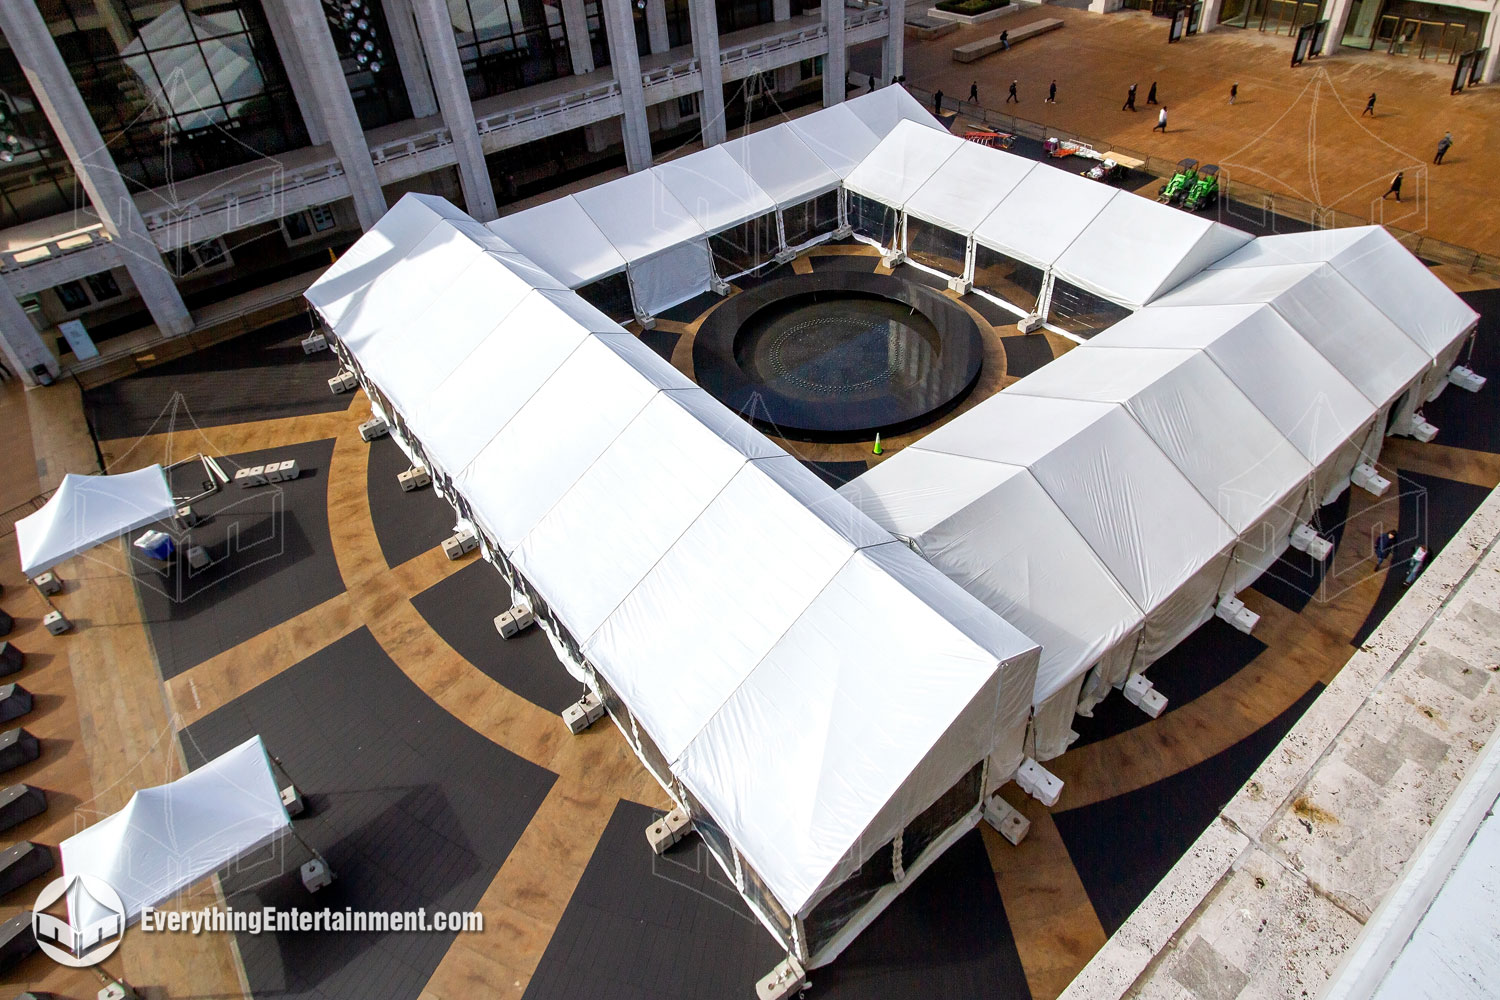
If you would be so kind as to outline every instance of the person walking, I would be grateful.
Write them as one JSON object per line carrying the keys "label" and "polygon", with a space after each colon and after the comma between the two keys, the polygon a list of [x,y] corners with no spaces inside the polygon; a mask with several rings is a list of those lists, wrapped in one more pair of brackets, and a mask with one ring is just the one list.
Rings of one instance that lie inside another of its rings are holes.
{"label": "person walking", "polygon": [[1368,99],[1363,111],[1361,117],[1368,115],[1375,118],[1374,110],[1377,97],[1376,93],[1372,92]]}
{"label": "person walking", "polygon": [[1453,138],[1451,132],[1446,132],[1439,141],[1434,161],[1434,164],[1442,164],[1445,155],[1453,143]]}
{"label": "person walking", "polygon": [[875,80],[872,73],[868,78],[868,82],[867,93],[872,93],[875,88]]}
{"label": "person walking", "polygon": [[940,89],[933,94],[934,115],[940,115],[942,111],[943,91]]}
{"label": "person walking", "polygon": [[1057,85],[1054,78],[1049,85],[1049,95],[1045,103],[1056,103],[1055,99],[1057,90]]}
{"label": "person walking", "polygon": [[1013,102],[1019,104],[1019,99],[1017,95],[1017,91],[1018,81],[1013,80],[1009,86],[1008,95],[1005,103],[1009,103]]}
{"label": "person walking", "polygon": [[1001,46],[1003,51],[1007,51],[1010,47],[1008,41],[1008,30],[1003,30],[1000,37]]}
{"label": "person walking", "polygon": [[977,85],[977,81],[972,81],[969,93],[969,101],[974,104],[979,104],[979,99]]}
{"label": "person walking", "polygon": [[1373,547],[1375,559],[1375,569],[1379,570],[1386,559],[1391,558],[1394,564],[1394,553],[1398,538],[1396,530],[1390,530],[1376,537]]}
{"label": "person walking", "polygon": [[1157,82],[1153,80],[1149,89],[1146,103],[1149,105],[1155,105],[1158,103],[1157,96]]}
{"label": "person walking", "polygon": [[1164,104],[1160,110],[1157,124],[1153,128],[1153,132],[1160,130],[1165,135],[1167,128],[1167,123],[1168,113],[1167,108]]}
{"label": "person walking", "polygon": [[1237,82],[1232,84],[1228,103],[1232,106],[1236,103],[1238,88]]}
{"label": "person walking", "polygon": [[1388,190],[1382,197],[1382,201],[1394,194],[1397,201],[1401,203],[1401,189],[1404,171],[1396,174]]}
{"label": "person walking", "polygon": [[1137,110],[1135,104],[1135,98],[1138,84],[1132,83],[1129,87],[1126,101],[1122,107],[1122,110],[1129,110],[1133,112]]}
{"label": "person walking", "polygon": [[1404,583],[1408,586],[1413,583],[1421,571],[1429,552],[1425,547],[1419,546],[1413,554],[1409,562],[1409,568]]}

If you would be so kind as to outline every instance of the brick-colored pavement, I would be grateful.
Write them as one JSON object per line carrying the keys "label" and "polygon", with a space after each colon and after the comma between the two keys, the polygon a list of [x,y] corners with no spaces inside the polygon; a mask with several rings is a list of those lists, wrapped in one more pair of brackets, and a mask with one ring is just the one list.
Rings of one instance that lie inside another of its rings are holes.
{"label": "brick-colored pavement", "polygon": [[[1173,160],[1186,156],[1221,164],[1226,176],[1311,202],[1492,254],[1500,254],[1500,211],[1494,207],[1492,186],[1500,173],[1500,84],[1449,95],[1453,67],[1382,54],[1347,52],[1290,68],[1290,38],[1225,28],[1167,45],[1167,20],[1132,11],[1100,15],[1050,5],[1020,12],[934,40],[906,42],[906,71],[912,88],[944,90],[949,101],[964,99],[975,80],[983,105],[1123,148]],[[953,46],[1054,16],[1066,26],[967,65],[951,61]],[[1169,132],[1153,133],[1157,109],[1144,104],[1151,81],[1158,80],[1160,100],[1169,107]],[[1430,166],[1436,144],[1445,129],[1453,132],[1456,142],[1441,167]],[[1406,171],[1402,205],[1380,199],[1398,169]],[[1137,114],[1120,111],[1129,83],[1138,82]],[[1379,94],[1376,118],[1359,117],[1370,92]],[[1020,106],[1003,104],[1010,80],[1019,80]],[[1057,79],[1058,103],[1044,104],[1048,82]],[[1238,103],[1228,106],[1229,85],[1239,82]],[[865,53],[855,57],[855,71],[864,70]]]}

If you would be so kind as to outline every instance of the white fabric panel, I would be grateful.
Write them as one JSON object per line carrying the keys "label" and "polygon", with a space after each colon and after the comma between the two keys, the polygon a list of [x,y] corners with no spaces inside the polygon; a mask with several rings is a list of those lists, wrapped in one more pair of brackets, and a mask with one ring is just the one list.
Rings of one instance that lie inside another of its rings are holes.
{"label": "white fabric panel", "polygon": [[905,207],[909,214],[963,235],[969,235],[1024,178],[1037,164],[1025,158],[965,141],[907,201]]}
{"label": "white fabric panel", "polygon": [[1312,466],[1202,351],[1165,349],[1146,350],[1086,345],[1067,354],[1011,385],[1006,391],[1063,399],[1084,399],[1122,404],[1169,459],[1238,534],[1263,518],[1288,492],[1307,483]]}
{"label": "white fabric panel", "polygon": [[646,169],[576,193],[573,197],[603,234],[627,262],[633,263],[683,243],[704,237],[704,230],[682,204],[672,195],[656,172]]}
{"label": "white fabric panel", "polygon": [[722,147],[714,146],[652,168],[675,198],[685,207],[705,232],[716,233],[775,210],[776,204]]}
{"label": "white fabric panel", "polygon": [[1142,197],[1120,197],[1111,199],[1056,262],[1056,274],[1082,288],[1129,307],[1140,307],[1162,292],[1248,242],[1249,234]]}
{"label": "white fabric panel", "polygon": [[1374,405],[1269,306],[1253,304],[1216,306],[1147,307],[1089,340],[1090,347],[1151,348],[1202,349],[1311,464],[1321,464],[1366,427],[1374,413]]}
{"label": "white fabric panel", "polygon": [[41,509],[15,523],[21,571],[29,579],[88,549],[174,515],[176,505],[162,466],[154,465],[142,469],[115,475],[87,476],[69,473]]}
{"label": "white fabric panel", "polygon": [[1328,262],[1382,312],[1430,354],[1436,358],[1469,333],[1479,316],[1382,226],[1367,226],[1293,234],[1275,235],[1258,239],[1224,260],[1218,266],[1254,266],[1266,264]]}
{"label": "white fabric panel", "polygon": [[842,180],[877,146],[880,138],[851,111],[847,101],[786,123],[787,127],[800,139]]}
{"label": "white fabric panel", "polygon": [[976,242],[1022,261],[1044,269],[1050,267],[1110,201],[1122,193],[1115,188],[1089,180],[1067,171],[1050,169],[1032,169],[973,231]]}
{"label": "white fabric panel", "polygon": [[647,259],[632,261],[628,271],[635,309],[649,316],[707,291],[712,285],[712,255],[705,237],[675,246]]}
{"label": "white fabric panel", "polygon": [[1085,674],[1079,674],[1035,708],[1032,723],[1034,741],[1032,757],[1041,763],[1061,755],[1079,735],[1072,727],[1072,722],[1077,710]]}
{"label": "white fabric panel", "polygon": [[1227,548],[1206,562],[1168,597],[1151,609],[1145,621],[1130,669],[1131,674],[1144,670],[1184,640],[1194,631],[1213,617],[1220,584],[1228,567],[1231,552]]}
{"label": "white fabric panel", "polygon": [[841,179],[787,124],[781,124],[725,143],[718,147],[731,157],[781,209],[797,204],[838,187]]}
{"label": "white fabric panel", "polygon": [[[171,783],[134,792],[125,808],[61,842],[63,872],[68,876],[93,875],[116,889],[125,905],[127,923],[136,921],[145,907],[155,905],[246,854],[277,839],[290,825],[262,738],[257,736]],[[75,927],[84,927],[111,914],[84,893],[77,898],[83,904],[73,910],[74,899],[70,893],[70,916]]]}
{"label": "white fabric panel", "polygon": [[919,443],[897,453],[842,487],[841,494],[895,535],[914,539],[923,557],[991,609],[1043,645],[1032,702],[1039,704],[1084,672],[1110,648],[1138,631],[1144,615],[1028,471],[1017,466],[928,451]]}
{"label": "white fabric panel", "polygon": [[409,193],[401,198],[379,221],[336,260],[306,291],[305,298],[315,306],[328,324],[336,330],[345,325],[344,320],[360,313],[366,292],[373,283],[399,262],[445,218],[467,217],[443,198]]}
{"label": "white fabric panel", "polygon": [[848,100],[843,104],[878,137],[886,137],[903,121],[909,121],[946,134],[948,130],[918,101],[902,86],[885,86],[875,91]]}
{"label": "white fabric panel", "polygon": [[456,477],[587,338],[591,329],[601,333],[619,329],[601,315],[596,322],[586,327],[559,304],[560,298],[581,306],[576,295],[552,297],[548,292],[536,291],[500,320],[488,336],[454,371],[407,414],[408,425],[421,440],[429,459]]}
{"label": "white fabric panel", "polygon": [[[800,915],[822,884],[844,878],[899,829],[901,819],[921,810],[990,751],[1004,703],[1002,669],[996,655],[950,629],[936,612],[918,603],[897,629],[849,630],[847,622],[870,620],[872,610],[902,606],[908,601],[900,585],[862,552],[848,559],[807,610],[780,635],[759,666],[736,686],[680,756],[680,774],[779,898]],[[908,785],[913,748],[923,748],[919,780]],[[1016,656],[1024,657],[1030,644],[1017,637]],[[808,663],[824,665],[810,677]]]}
{"label": "white fabric panel", "polygon": [[578,288],[625,269],[626,261],[571,194],[486,224],[487,228],[496,233],[570,288]]}
{"label": "white fabric panel", "polygon": [[1225,268],[1205,271],[1157,300],[1160,305],[1213,305],[1227,303],[1268,303],[1377,407],[1384,408],[1427,369],[1432,359],[1360,294],[1328,264],[1308,264]]}
{"label": "white fabric panel", "polygon": [[877,200],[899,210],[914,193],[952,156],[962,147],[970,144],[945,132],[939,137],[914,122],[901,121],[845,179],[845,186],[848,190]]}

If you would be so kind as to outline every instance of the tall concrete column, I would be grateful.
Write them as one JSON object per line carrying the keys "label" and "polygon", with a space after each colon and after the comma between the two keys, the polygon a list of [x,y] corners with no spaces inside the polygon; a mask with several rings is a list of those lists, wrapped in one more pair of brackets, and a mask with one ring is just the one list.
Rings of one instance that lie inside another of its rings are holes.
{"label": "tall concrete column", "polygon": [[621,90],[622,100],[621,126],[628,171],[635,172],[649,167],[653,161],[638,51],[630,0],[600,0],[615,78]]}
{"label": "tall concrete column", "polygon": [[1498,73],[1500,73],[1500,12],[1490,14],[1485,44],[1488,50],[1481,78],[1485,82],[1496,82]]}
{"label": "tall concrete column", "polygon": [[647,0],[645,14],[647,25],[650,50],[653,54],[667,51],[671,47],[666,12],[665,0]]}
{"label": "tall concrete column", "polygon": [[476,125],[475,117],[456,44],[450,14],[445,0],[412,0],[416,21],[431,72],[434,88],[444,121],[453,139],[459,176],[468,213],[481,223],[498,218],[498,210]]}
{"label": "tall concrete column", "polygon": [[572,72],[576,75],[585,75],[593,72],[596,68],[589,36],[584,0],[562,0],[561,5],[565,33],[568,43]]}
{"label": "tall concrete column", "polygon": [[363,230],[371,229],[385,212],[387,207],[331,34],[319,0],[278,0],[284,4],[308,76],[320,94],[330,140],[347,178],[357,217]]}
{"label": "tall concrete column", "polygon": [[887,85],[893,78],[902,74],[904,70],[904,22],[905,0],[884,0],[889,14],[888,32],[883,44],[882,77],[878,84]]}
{"label": "tall concrete column", "polygon": [[[264,4],[264,10],[271,33],[312,146],[323,145],[329,142],[319,95],[309,79],[284,8],[278,3]],[[107,3],[100,6],[108,7]]]}
{"label": "tall concrete column", "polygon": [[121,258],[159,330],[166,336],[189,331],[194,323],[136,205],[70,75],[44,19],[33,2],[0,3],[0,27],[33,90],[35,98],[48,119],[94,209],[121,254]]}
{"label": "tall concrete column", "polygon": [[726,138],[725,111],[723,93],[723,75],[720,57],[717,17],[714,0],[688,0],[695,56],[699,62],[702,91],[700,102],[700,122],[704,147],[721,144]]}
{"label": "tall concrete column", "polygon": [[827,34],[828,49],[823,63],[823,99],[825,107],[844,102],[846,96],[845,81],[847,70],[847,51],[845,39],[845,11],[844,0],[822,0],[822,18]]}
{"label": "tall concrete column", "polygon": [[773,21],[778,22],[789,20],[791,16],[791,9],[790,0],[773,0]]}
{"label": "tall concrete column", "polygon": [[[1320,51],[1322,55],[1332,55],[1338,51],[1352,5],[1352,0],[1333,0],[1327,19],[1329,23],[1323,45]],[[1219,0],[1214,0],[1216,17]],[[1366,0],[1373,4],[1377,0]]]}
{"label": "tall concrete column", "polygon": [[1200,33],[1206,32],[1217,28],[1223,0],[1204,0],[1199,29]]}
{"label": "tall concrete column", "polygon": [[[435,115],[439,112],[439,106],[423,55],[422,46],[409,0],[383,0],[382,5],[390,33],[395,56],[414,118],[423,118]],[[276,6],[274,1],[266,6]]]}
{"label": "tall concrete column", "polygon": [[0,277],[0,353],[4,354],[6,365],[29,385],[37,384],[31,369],[37,365],[43,365],[55,378],[60,372],[59,363],[48,348],[6,282]]}

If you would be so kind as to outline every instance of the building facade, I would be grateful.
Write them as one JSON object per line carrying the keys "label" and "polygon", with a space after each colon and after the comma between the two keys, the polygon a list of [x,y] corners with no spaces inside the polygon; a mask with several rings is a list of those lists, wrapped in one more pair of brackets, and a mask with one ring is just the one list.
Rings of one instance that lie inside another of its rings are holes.
{"label": "building facade", "polygon": [[224,322],[255,306],[295,300],[336,251],[352,242],[407,190],[443,194],[482,222],[498,217],[512,203],[613,168],[645,169],[656,156],[693,143],[716,144],[749,122],[801,103],[844,100],[850,45],[881,44],[883,81],[901,73],[904,0],[842,0],[813,7],[807,0],[16,0],[0,5],[0,343],[6,364],[30,381],[90,365],[90,343],[107,357]]}

